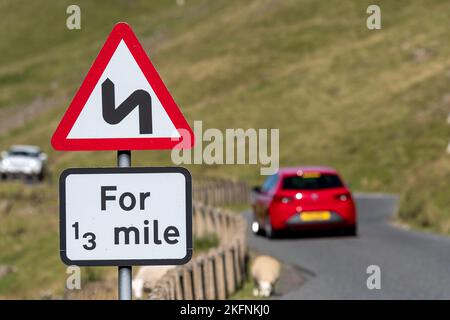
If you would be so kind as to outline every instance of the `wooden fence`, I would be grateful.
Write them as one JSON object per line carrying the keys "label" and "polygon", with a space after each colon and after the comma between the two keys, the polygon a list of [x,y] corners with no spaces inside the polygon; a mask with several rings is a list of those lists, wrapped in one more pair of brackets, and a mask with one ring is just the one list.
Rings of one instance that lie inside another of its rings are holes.
{"label": "wooden fence", "polygon": [[245,219],[240,215],[229,210],[218,207],[219,205],[243,203],[248,202],[250,192],[248,186],[241,182],[218,179],[199,180],[195,183],[193,195],[194,199],[193,206],[193,236],[199,238],[215,234],[219,240],[219,246],[205,253],[196,255],[194,250],[194,257],[188,264],[172,269],[153,286],[149,295],[149,299],[194,300],[201,300],[226,299],[236,291],[242,285],[246,278],[247,244],[247,224]]}
{"label": "wooden fence", "polygon": [[211,178],[207,179],[194,180],[193,193],[194,200],[201,203],[215,206],[235,204],[246,203],[248,202],[250,194],[250,190],[248,186],[245,182],[215,178]]}

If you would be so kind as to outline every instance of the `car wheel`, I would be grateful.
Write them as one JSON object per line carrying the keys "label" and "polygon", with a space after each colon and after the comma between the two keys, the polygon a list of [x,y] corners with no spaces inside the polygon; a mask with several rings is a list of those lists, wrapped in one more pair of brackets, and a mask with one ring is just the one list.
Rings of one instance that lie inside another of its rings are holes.
{"label": "car wheel", "polygon": [[270,222],[270,221],[267,220],[264,227],[265,235],[267,238],[272,239],[276,238],[276,232],[273,228]]}
{"label": "car wheel", "polygon": [[357,225],[353,225],[348,227],[343,228],[341,232],[343,235],[350,236],[357,236],[358,232],[357,231]]}

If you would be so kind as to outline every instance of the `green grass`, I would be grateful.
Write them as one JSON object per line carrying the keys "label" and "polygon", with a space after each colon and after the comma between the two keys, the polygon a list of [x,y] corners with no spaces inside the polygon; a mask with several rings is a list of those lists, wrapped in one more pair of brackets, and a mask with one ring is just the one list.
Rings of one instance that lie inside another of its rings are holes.
{"label": "green grass", "polygon": [[232,204],[228,205],[224,204],[223,207],[231,211],[232,212],[238,213],[242,213],[242,212],[250,210],[250,206],[249,203],[240,203],[238,204]]}
{"label": "green grass", "polygon": [[241,288],[240,288],[233,294],[229,297],[229,300],[251,300],[260,299],[260,298],[253,296],[253,281],[250,277],[246,278]]}
{"label": "green grass", "polygon": [[[50,180],[36,189],[8,183],[0,184],[1,199],[15,199],[8,215],[0,213],[0,264],[14,264],[19,270],[0,280],[0,297],[38,297],[42,289],[60,290],[66,275],[58,256],[57,180],[60,172],[66,167],[115,166],[115,152],[54,152],[50,146],[50,137],[113,25],[128,20],[189,122],[203,120],[203,128],[280,128],[280,165],[323,164],[337,167],[355,190],[394,192],[403,197],[399,218],[417,227],[437,232],[450,233],[450,200],[446,193],[450,186],[450,165],[445,149],[450,139],[450,127],[445,120],[450,110],[450,53],[448,19],[450,4],[446,1],[377,1],[382,11],[382,30],[372,31],[365,28],[366,8],[372,1],[356,1],[188,0],[184,6],[177,6],[174,1],[111,1],[107,3],[78,0],[82,13],[82,30],[72,31],[65,29],[65,9],[71,1],[40,0],[27,2],[2,0],[0,4],[3,17],[0,23],[0,110],[21,110],[39,99],[53,107],[35,117],[25,125],[0,136],[0,148],[4,149],[15,143],[37,144],[49,153]],[[259,166],[209,166],[189,165],[194,174],[241,178],[252,184],[260,183]],[[133,165],[166,165],[171,163],[169,151],[133,152]]]}
{"label": "green grass", "polygon": [[206,236],[199,238],[194,238],[194,245],[193,243],[194,252],[197,253],[206,251],[219,245],[219,240],[217,236],[218,235],[211,234],[213,235]]}

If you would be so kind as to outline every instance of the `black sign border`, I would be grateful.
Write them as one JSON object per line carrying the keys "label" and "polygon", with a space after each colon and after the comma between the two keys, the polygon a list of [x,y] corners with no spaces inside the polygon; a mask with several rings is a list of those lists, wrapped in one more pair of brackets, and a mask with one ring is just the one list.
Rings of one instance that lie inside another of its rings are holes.
{"label": "black sign border", "polygon": [[[188,263],[191,260],[193,251],[192,242],[192,180],[190,172],[185,167],[127,167],[123,168],[111,167],[106,168],[70,168],[66,169],[61,173],[59,181],[59,196],[60,218],[60,258],[66,265],[89,266],[112,266],[167,265],[180,265]],[[132,173],[180,173],[185,177],[186,203],[186,252],[186,256],[180,259],[143,259],[137,260],[133,259],[115,260],[72,260],[67,257],[66,251],[66,178],[72,174],[129,174]]]}

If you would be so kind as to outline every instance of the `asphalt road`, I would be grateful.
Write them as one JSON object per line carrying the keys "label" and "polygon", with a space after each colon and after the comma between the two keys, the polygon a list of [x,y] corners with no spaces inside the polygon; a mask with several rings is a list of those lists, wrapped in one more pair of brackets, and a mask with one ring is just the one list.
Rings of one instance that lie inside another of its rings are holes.
{"label": "asphalt road", "polygon": [[[334,236],[328,235],[301,237],[290,237],[272,240],[251,234],[249,240],[250,247],[259,252],[269,254],[300,270],[306,280],[300,287],[293,288],[279,298],[284,299],[450,299],[450,238],[403,229],[391,225],[389,221],[396,208],[397,200],[394,196],[371,194],[356,194],[359,223],[359,237]],[[369,276],[366,272],[369,265],[378,265],[381,270],[381,289],[368,289],[366,283]],[[250,219],[250,211],[245,214]]]}

